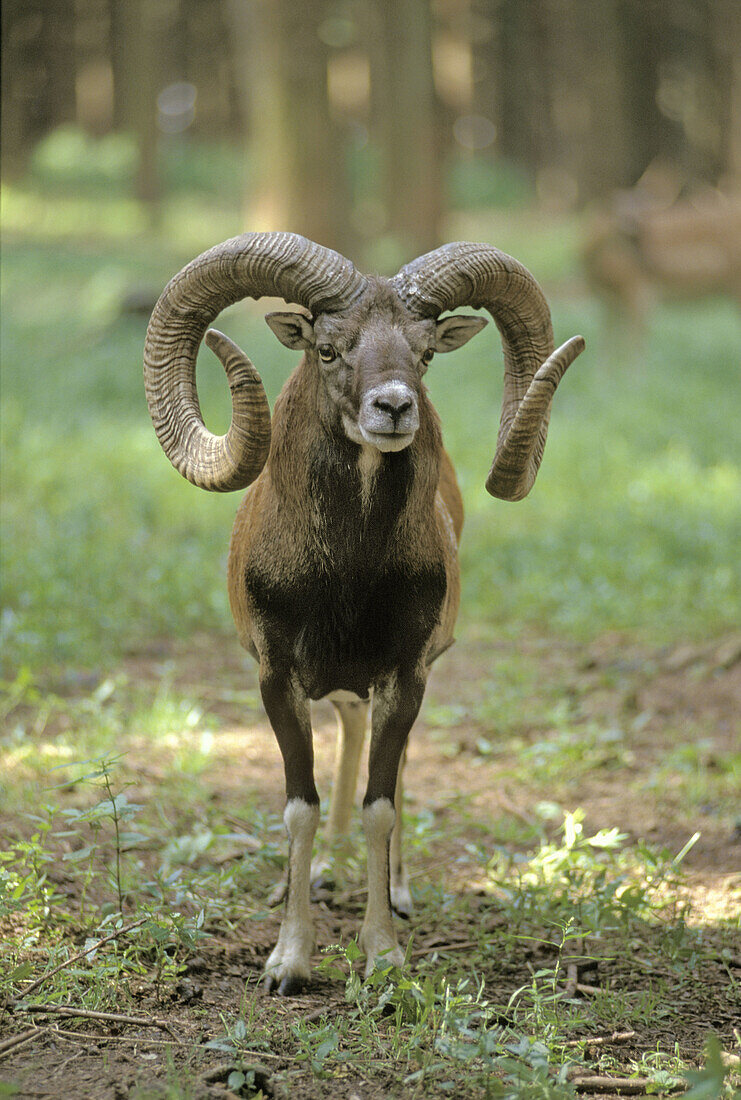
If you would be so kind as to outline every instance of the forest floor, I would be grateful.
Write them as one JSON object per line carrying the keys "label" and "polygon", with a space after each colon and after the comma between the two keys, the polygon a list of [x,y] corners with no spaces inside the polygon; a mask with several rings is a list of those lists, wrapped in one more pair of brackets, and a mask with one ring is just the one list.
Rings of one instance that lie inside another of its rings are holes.
{"label": "forest floor", "polygon": [[[529,634],[506,643],[473,631],[435,668],[409,750],[405,828],[417,914],[397,927],[403,944],[409,941],[408,966],[361,983],[354,944],[364,907],[362,844],[334,892],[316,900],[317,974],[306,994],[284,1000],[264,993],[259,980],[281,918],[265,901],[283,863],[282,772],[275,740],[256,702],[256,677],[231,639],[210,635],[130,654],[112,679],[61,680],[11,695],[6,717],[26,734],[5,761],[16,796],[0,813],[6,894],[20,900],[2,922],[7,985],[0,1015],[0,1095],[95,1098],[282,1096],[296,1097],[545,1096],[644,1094],[687,1089],[686,1073],[701,1066],[703,1096],[732,1096],[741,1052],[741,810],[740,791],[741,637],[651,651],[612,635],[586,646]],[[100,776],[69,781],[49,794],[49,767],[75,768],[64,745],[101,748],[94,729],[112,730],[112,706],[120,707],[114,753],[126,754],[104,768],[129,840],[111,841],[111,819],[90,814]],[[320,703],[314,713],[318,785],[327,794],[332,769],[334,722],[330,705]],[[90,945],[90,913],[102,914],[115,880],[122,891],[123,919],[95,935],[115,938],[72,965],[70,956]],[[202,927],[166,924],[164,909],[195,914],[203,900]],[[139,722],[119,722],[135,701],[150,700]],[[32,994],[27,982],[48,975]]]}

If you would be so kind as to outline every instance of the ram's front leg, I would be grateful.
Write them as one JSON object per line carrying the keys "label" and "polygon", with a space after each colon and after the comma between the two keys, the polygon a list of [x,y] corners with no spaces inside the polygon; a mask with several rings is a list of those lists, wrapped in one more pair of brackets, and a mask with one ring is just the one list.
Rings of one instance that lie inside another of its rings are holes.
{"label": "ram's front leg", "polygon": [[310,871],[312,847],[319,819],[319,800],[313,777],[313,749],[308,700],[291,677],[263,667],[261,671],[260,684],[263,701],[278,741],[285,767],[287,804],[283,816],[289,839],[289,861],[284,915],[277,943],[265,965],[265,984],[269,992],[276,988],[280,995],[292,995],[301,991],[310,976],[311,955],[314,947],[314,931],[310,908]]}
{"label": "ram's front leg", "polygon": [[368,897],[366,913],[360,936],[360,944],[367,956],[366,976],[372,972],[376,959],[399,965],[403,962],[403,952],[398,944],[392,918],[389,883],[390,864],[389,849],[396,812],[394,802],[399,768],[409,732],[421,706],[425,684],[425,678],[416,671],[394,675],[374,690],[368,785],[363,805],[363,824],[367,845],[368,873]]}

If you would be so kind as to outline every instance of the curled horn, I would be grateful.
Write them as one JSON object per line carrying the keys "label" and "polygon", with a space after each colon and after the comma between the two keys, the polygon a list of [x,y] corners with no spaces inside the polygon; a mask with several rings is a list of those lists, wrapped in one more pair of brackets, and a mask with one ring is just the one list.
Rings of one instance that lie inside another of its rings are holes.
{"label": "curled horn", "polygon": [[530,272],[515,259],[489,245],[460,242],[440,247],[404,266],[391,282],[411,312],[419,316],[438,318],[439,314],[465,305],[489,310],[501,334],[505,361],[503,404],[495,454],[486,483],[488,493],[512,502],[526,497],[534,483],[545,446],[553,394],[565,371],[585,347],[582,336],[575,336],[555,351],[550,313],[542,291]]}
{"label": "curled horn", "polygon": [[[229,305],[246,297],[276,296],[305,307],[313,314],[344,309],[362,293],[366,282],[350,262],[337,253],[292,233],[251,233],[223,242],[194,259],[169,282],[155,307],[148,327],[144,353],[144,378],[148,406],[159,442],[175,468],[188,480],[205,489],[224,492],[246,487],[260,472],[268,456],[270,441],[270,411],[260,376],[246,355],[224,335],[208,328],[217,315]],[[218,436],[205,429],[196,388],[196,355],[205,333],[208,346],[216,353],[224,366],[232,395],[232,421],[226,436]]]}

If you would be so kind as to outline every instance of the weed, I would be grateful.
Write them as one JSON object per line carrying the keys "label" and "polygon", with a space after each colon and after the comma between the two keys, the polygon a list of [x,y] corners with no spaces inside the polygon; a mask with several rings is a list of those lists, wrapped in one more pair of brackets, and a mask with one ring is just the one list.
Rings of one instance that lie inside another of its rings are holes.
{"label": "weed", "polygon": [[[463,1066],[470,1085],[481,1090],[478,1095],[505,1097],[526,1095],[554,1100],[572,1094],[566,1082],[566,1065],[554,1073],[548,1044],[526,1038],[509,1009],[517,996],[505,1008],[487,999],[483,980],[472,976],[452,981],[442,973],[417,977],[380,963],[364,983],[352,966],[361,953],[353,941],[345,948],[332,948],[322,966],[329,976],[338,976],[346,969],[346,999],[353,1007],[349,1017],[356,1045],[356,1057],[364,1057],[357,1047],[362,1041],[366,1059],[388,1044],[403,1075],[404,1086],[413,1092],[431,1089],[447,1092],[453,1089]],[[323,1047],[324,1058],[329,1058],[337,1043]]]}

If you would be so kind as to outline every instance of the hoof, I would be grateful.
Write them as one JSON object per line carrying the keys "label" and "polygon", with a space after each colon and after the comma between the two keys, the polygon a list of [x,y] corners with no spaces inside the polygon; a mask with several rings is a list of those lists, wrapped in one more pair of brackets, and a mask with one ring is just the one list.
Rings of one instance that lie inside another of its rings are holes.
{"label": "hoof", "polygon": [[298,976],[289,975],[281,978],[267,973],[264,979],[264,988],[267,993],[275,993],[279,996],[284,997],[289,997],[301,994],[306,988],[308,984],[308,979]]}
{"label": "hoof", "polygon": [[275,992],[280,996],[294,996],[301,992],[309,982],[311,971],[311,955],[313,943],[313,930],[309,928],[303,930],[287,929],[285,923],[281,929],[278,942],[266,962],[264,974],[264,987],[267,993]]}
{"label": "hoof", "polygon": [[392,886],[390,893],[392,910],[401,918],[408,920],[413,916],[414,910],[413,902],[409,890],[399,890],[395,891]]}

